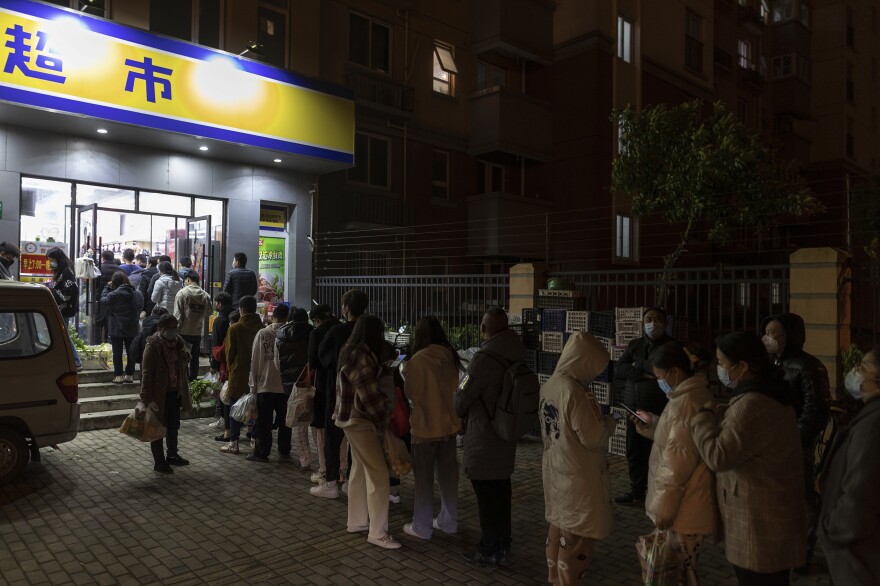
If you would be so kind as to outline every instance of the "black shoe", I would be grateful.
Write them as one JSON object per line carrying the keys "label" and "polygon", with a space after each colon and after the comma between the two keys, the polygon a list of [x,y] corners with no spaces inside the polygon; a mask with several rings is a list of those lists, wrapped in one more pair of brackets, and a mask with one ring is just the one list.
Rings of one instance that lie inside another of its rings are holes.
{"label": "black shoe", "polygon": [[501,554],[497,554],[485,555],[479,551],[475,551],[475,552],[463,554],[462,557],[465,562],[472,565],[476,565],[481,567],[490,566],[497,566],[501,564]]}
{"label": "black shoe", "polygon": [[246,433],[246,438],[249,440],[253,439],[251,431]]}
{"label": "black shoe", "polygon": [[279,453],[279,458],[282,459],[288,460],[291,459],[291,454],[289,453]]}
{"label": "black shoe", "polygon": [[154,465],[154,470],[161,473],[170,474],[174,472],[170,465],[166,462],[162,462]]}
{"label": "black shoe", "polygon": [[224,442],[228,442],[230,441],[230,437],[221,434],[215,437],[215,441]]}
{"label": "black shoe", "polygon": [[644,504],[644,495],[637,495],[630,491],[623,495],[614,499],[614,502],[621,505],[632,506],[636,506]]}
{"label": "black shoe", "polygon": [[269,462],[268,458],[260,457],[253,453],[251,453],[246,455],[246,460],[252,461],[263,462]]}
{"label": "black shoe", "polygon": [[184,466],[189,464],[189,461],[185,459],[178,455],[168,456],[165,461],[169,464],[179,466]]}

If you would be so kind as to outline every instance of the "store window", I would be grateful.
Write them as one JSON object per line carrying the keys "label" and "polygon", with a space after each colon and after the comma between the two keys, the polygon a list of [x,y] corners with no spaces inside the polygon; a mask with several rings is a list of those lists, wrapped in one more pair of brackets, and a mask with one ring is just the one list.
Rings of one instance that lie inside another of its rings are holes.
{"label": "store window", "polygon": [[348,181],[355,183],[360,183],[383,188],[388,188],[390,143],[389,139],[383,137],[361,133],[356,133],[355,140],[355,167],[348,170]]}
{"label": "store window", "polygon": [[615,239],[615,257],[618,259],[629,260],[633,259],[634,240],[633,229],[633,220],[631,216],[620,214],[616,214]]}
{"label": "store window", "polygon": [[627,63],[632,63],[633,48],[632,25],[631,21],[622,16],[618,16],[617,57]]}
{"label": "store window", "polygon": [[109,187],[84,184],[76,184],[76,202],[78,206],[82,206],[94,204],[98,204],[103,207],[127,210],[135,210],[135,192],[132,190],[113,187]]}
{"label": "store window", "polygon": [[432,178],[432,197],[439,199],[449,199],[449,156],[448,152],[435,150],[433,153]]}
{"label": "store window", "polygon": [[478,61],[477,68],[477,90],[483,90],[498,87],[502,87],[506,85],[506,71],[505,69],[490,63],[482,61]]}
{"label": "store window", "polygon": [[375,71],[386,74],[390,74],[390,59],[391,29],[387,24],[353,13],[349,17],[349,62],[369,68]]}
{"label": "store window", "polygon": [[210,216],[212,236],[213,240],[221,243],[223,234],[223,226],[222,222],[224,211],[224,202],[219,200],[200,198],[194,198],[194,207],[193,216],[196,217]]}
{"label": "store window", "polygon": [[184,216],[188,217],[192,215],[192,201],[190,197],[141,191],[139,195],[139,211],[145,212]]}
{"label": "store window", "polygon": [[26,241],[56,243],[66,243],[68,238],[70,223],[70,210],[72,185],[70,183],[30,178],[23,178],[21,188],[20,216],[21,228],[21,240]]}
{"label": "store window", "polygon": [[455,77],[458,72],[453,53],[453,48],[439,43],[435,44],[433,60],[433,90],[438,93],[450,96],[454,96],[455,82]]}
{"label": "store window", "polygon": [[266,62],[281,68],[287,67],[287,40],[288,20],[289,16],[287,2],[271,1],[264,1],[259,5],[258,20],[259,24],[258,35],[258,41],[262,46],[263,55]]}

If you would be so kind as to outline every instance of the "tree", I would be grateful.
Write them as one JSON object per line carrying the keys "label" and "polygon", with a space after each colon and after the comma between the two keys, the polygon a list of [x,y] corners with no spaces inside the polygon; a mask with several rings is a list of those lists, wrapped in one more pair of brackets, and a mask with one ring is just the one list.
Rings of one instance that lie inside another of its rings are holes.
{"label": "tree", "polygon": [[612,165],[611,188],[633,196],[633,214],[640,218],[660,212],[668,223],[682,226],[677,246],[664,257],[664,282],[657,292],[657,303],[664,303],[670,271],[700,231],[707,241],[725,243],[739,227],[747,226],[759,233],[777,224],[780,214],[809,215],[823,209],[799,176],[795,161],[785,161],[755,132],[747,128],[718,101],[709,107],[699,99],[671,107],[661,103],[638,112],[629,107],[614,112],[612,119],[620,128],[620,153]]}
{"label": "tree", "polygon": [[848,213],[854,228],[851,237],[855,244],[859,245],[867,256],[874,261],[880,261],[880,175],[860,185],[851,191],[850,208]]}

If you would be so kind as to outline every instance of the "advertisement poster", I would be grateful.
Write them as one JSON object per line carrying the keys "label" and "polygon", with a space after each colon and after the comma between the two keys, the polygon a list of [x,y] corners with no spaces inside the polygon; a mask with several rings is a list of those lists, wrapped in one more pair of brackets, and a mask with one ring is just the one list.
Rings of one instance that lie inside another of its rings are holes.
{"label": "advertisement poster", "polygon": [[259,241],[258,280],[258,290],[257,297],[259,302],[277,303],[285,300],[284,294],[285,280],[285,257],[286,239],[273,237],[261,237]]}
{"label": "advertisement poster", "polygon": [[20,259],[20,282],[30,282],[43,283],[52,278],[53,272],[45,255],[49,250],[55,247],[60,247],[65,250],[65,244],[57,242],[21,241],[20,246],[21,255]]}

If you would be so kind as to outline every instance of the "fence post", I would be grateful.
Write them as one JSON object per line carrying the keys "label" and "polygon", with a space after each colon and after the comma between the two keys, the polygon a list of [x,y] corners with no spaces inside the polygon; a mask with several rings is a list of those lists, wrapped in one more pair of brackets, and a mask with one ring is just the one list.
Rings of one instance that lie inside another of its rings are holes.
{"label": "fence post", "polygon": [[839,353],[850,346],[851,294],[850,269],[847,262],[849,255],[843,250],[824,247],[799,249],[790,256],[790,311],[799,315],[804,319],[806,330],[805,351],[817,357],[826,366],[833,392],[840,387],[843,375]]}
{"label": "fence post", "polygon": [[514,316],[522,316],[522,309],[534,307],[536,291],[545,287],[547,276],[547,266],[539,263],[520,263],[510,268],[510,278],[509,315]]}

